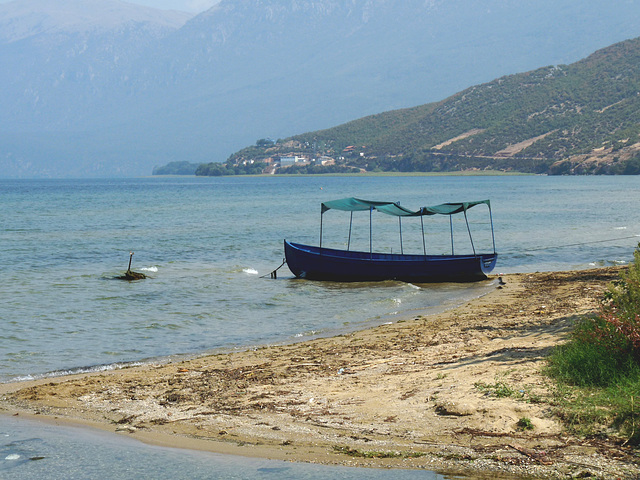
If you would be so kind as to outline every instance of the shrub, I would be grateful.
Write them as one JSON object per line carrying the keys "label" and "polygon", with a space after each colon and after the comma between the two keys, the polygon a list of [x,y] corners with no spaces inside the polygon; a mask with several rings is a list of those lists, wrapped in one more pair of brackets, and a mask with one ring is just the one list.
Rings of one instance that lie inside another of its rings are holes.
{"label": "shrub", "polygon": [[602,318],[609,328],[603,332],[613,336],[620,335],[627,341],[625,347],[640,363],[640,244],[634,253],[634,262],[624,271],[620,275],[620,280],[613,283],[605,296],[605,302],[603,306]]}
{"label": "shrub", "polygon": [[582,387],[606,387],[615,384],[631,375],[640,377],[640,368],[629,348],[629,343],[622,335],[615,331],[607,321],[599,317],[590,317],[584,319],[576,328],[572,338],[569,342],[556,348],[550,359],[550,373],[558,379],[566,383]]}
{"label": "shrub", "polygon": [[619,280],[612,283],[604,297],[600,315],[585,318],[576,326],[571,341],[557,349],[550,359],[551,372],[554,376],[568,383],[580,386],[593,386],[604,387],[615,384],[628,377],[640,377],[640,246],[634,251],[634,262],[625,270],[621,272]]}
{"label": "shrub", "polygon": [[[640,395],[640,244],[634,253],[634,261],[609,288],[603,299],[602,309],[599,315],[585,318],[577,325],[569,341],[555,349],[549,360],[548,373],[559,381],[557,404],[559,408],[559,414],[566,422],[569,427],[584,434],[593,434],[610,425],[629,436],[626,441],[640,445],[640,432],[636,427],[638,420],[638,399]],[[561,385],[574,386],[568,390]]]}

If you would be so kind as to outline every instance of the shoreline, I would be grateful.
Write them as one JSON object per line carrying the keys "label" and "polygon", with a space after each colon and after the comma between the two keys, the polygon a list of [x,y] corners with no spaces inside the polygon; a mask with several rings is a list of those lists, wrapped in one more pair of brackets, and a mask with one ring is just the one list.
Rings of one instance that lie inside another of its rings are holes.
{"label": "shoreline", "polygon": [[[493,288],[492,284],[497,281],[497,274],[495,279],[490,275],[486,281],[485,292],[447,303],[408,310],[403,312],[395,312],[384,314],[370,319],[357,325],[351,325],[333,328],[319,333],[315,333],[291,336],[284,340],[267,343],[258,343],[232,346],[218,347],[203,352],[177,353],[147,357],[140,360],[122,361],[112,363],[84,366],[67,369],[53,370],[49,372],[38,374],[16,375],[0,381],[0,395],[11,389],[2,386],[15,386],[48,382],[105,373],[112,373],[133,368],[142,368],[186,362],[202,358],[213,357],[221,355],[231,355],[264,348],[277,348],[319,340],[332,338],[373,329],[383,325],[403,322],[419,316],[424,317],[431,317],[466,304],[474,299],[483,297]],[[508,274],[500,273],[503,277]],[[2,411],[0,407],[0,416]]]}
{"label": "shoreline", "polygon": [[[618,276],[621,266],[577,271],[513,274],[502,275],[507,284],[451,309],[341,335],[177,361],[0,385],[0,414],[36,417],[51,422],[79,424],[131,436],[147,443],[245,456],[348,466],[426,469],[441,472],[469,474],[505,474],[551,478],[590,474],[597,477],[637,478],[640,466],[632,451],[619,446],[613,439],[585,440],[566,435],[545,399],[549,394],[549,382],[540,371],[551,348],[564,340],[578,316],[594,311],[607,284]],[[521,431],[516,425],[523,417],[531,421],[534,430]],[[499,387],[510,392],[506,397],[495,394]]]}

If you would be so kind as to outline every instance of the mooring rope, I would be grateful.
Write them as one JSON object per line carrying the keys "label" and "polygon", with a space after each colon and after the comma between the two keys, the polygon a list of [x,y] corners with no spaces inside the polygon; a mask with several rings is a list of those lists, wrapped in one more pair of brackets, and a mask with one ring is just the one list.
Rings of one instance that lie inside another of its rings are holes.
{"label": "mooring rope", "polygon": [[268,276],[268,275],[273,279],[277,279],[277,272],[280,268],[286,264],[286,258],[285,258],[280,266],[268,274],[266,274],[260,277],[260,278],[264,278]]}
{"label": "mooring rope", "polygon": [[551,246],[535,248],[527,249],[526,252],[530,252],[537,251],[553,249],[558,248],[572,247],[593,244],[610,242],[614,241],[623,240],[634,238],[639,238],[640,235],[631,235],[631,236],[602,240],[597,240],[593,241],[568,244],[555,246]]}

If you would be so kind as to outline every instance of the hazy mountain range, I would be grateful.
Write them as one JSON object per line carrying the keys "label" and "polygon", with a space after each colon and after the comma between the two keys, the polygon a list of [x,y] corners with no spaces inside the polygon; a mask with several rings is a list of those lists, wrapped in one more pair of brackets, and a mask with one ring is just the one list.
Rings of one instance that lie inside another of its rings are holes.
{"label": "hazy mountain range", "polygon": [[505,75],[548,65],[571,63],[604,46],[639,35],[640,0],[580,2],[576,0],[402,0],[223,0],[210,10],[192,18],[183,13],[156,10],[112,0],[19,0],[0,7],[0,177],[148,175],[153,166],[181,160],[196,162],[224,161],[232,152],[263,137],[279,138],[332,126],[373,113],[439,100],[467,87]]}

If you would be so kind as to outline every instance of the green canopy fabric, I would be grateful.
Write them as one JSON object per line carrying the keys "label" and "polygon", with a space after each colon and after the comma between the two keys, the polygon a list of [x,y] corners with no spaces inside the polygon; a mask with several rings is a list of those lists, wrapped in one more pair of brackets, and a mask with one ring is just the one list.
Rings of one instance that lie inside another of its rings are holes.
{"label": "green canopy fabric", "polygon": [[445,215],[451,215],[463,212],[476,205],[485,204],[490,208],[490,200],[486,200],[472,201],[470,202],[446,203],[430,207],[422,207],[420,210],[420,215],[434,215],[438,214]]}
{"label": "green canopy fabric", "polygon": [[443,215],[451,215],[463,212],[476,205],[483,204],[490,206],[490,200],[484,200],[468,202],[446,203],[429,207],[423,207],[415,211],[410,210],[394,202],[372,201],[351,197],[322,203],[321,209],[323,213],[331,209],[335,209],[345,211],[360,211],[373,209],[389,215],[398,216],[413,216],[434,215],[438,214]]}

